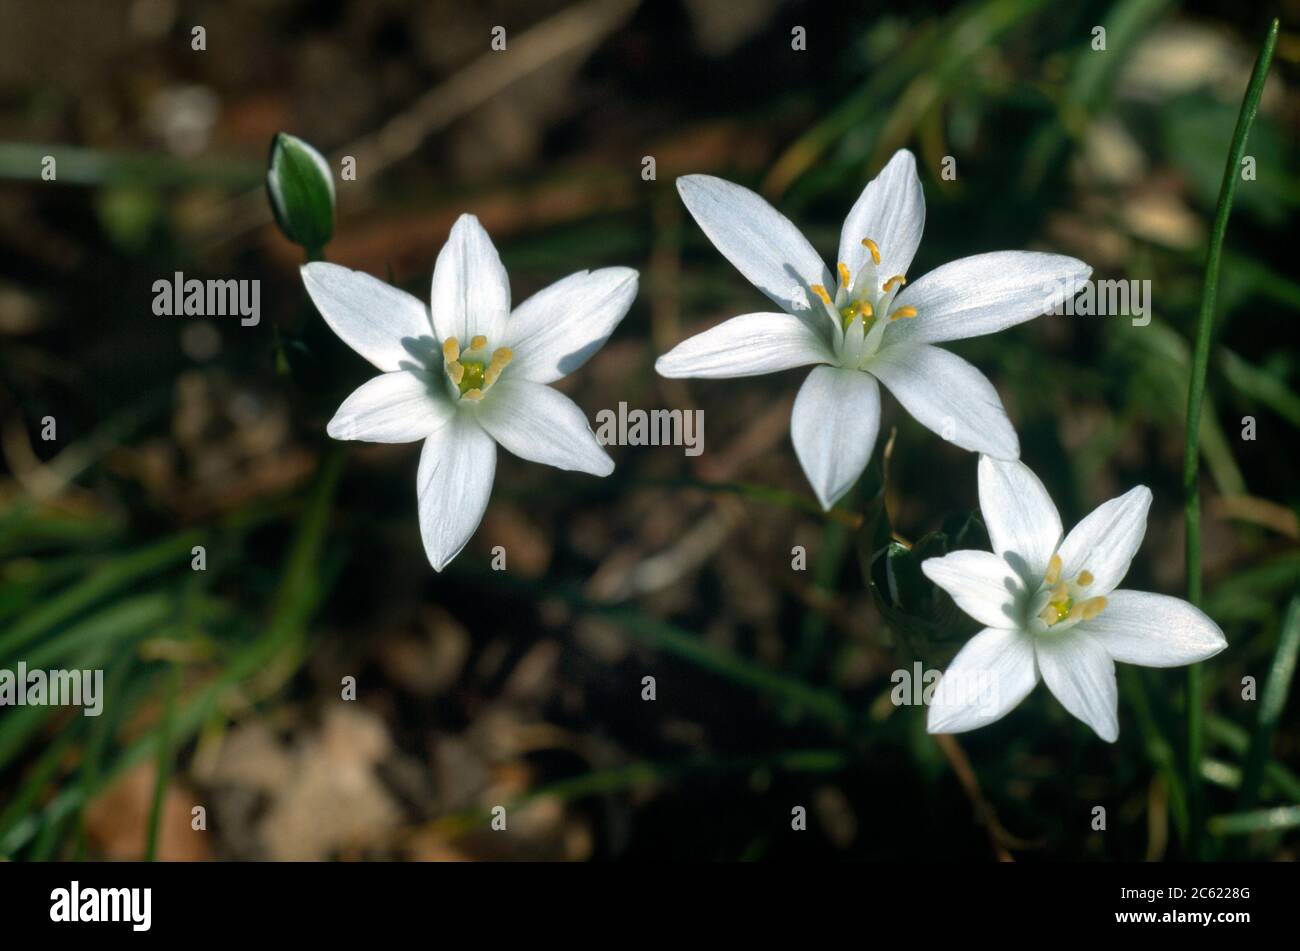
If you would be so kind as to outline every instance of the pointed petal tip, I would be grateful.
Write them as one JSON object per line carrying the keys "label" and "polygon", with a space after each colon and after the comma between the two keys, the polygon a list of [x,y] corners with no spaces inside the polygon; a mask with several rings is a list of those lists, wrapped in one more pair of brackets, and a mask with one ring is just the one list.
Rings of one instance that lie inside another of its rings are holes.
{"label": "pointed petal tip", "polygon": [[851,486],[841,488],[815,484],[805,468],[805,474],[812,492],[823,512],[828,512],[834,506],[835,502],[845,494]]}
{"label": "pointed petal tip", "polygon": [[944,733],[943,725],[936,715],[937,707],[931,706],[927,709],[926,718],[926,730],[928,734],[936,735]]}
{"label": "pointed petal tip", "polygon": [[600,464],[593,463],[589,468],[572,469],[568,471],[574,471],[581,472],[601,478],[607,477],[615,471],[616,467],[615,462],[603,445],[600,445],[600,449],[602,460]]}
{"label": "pointed petal tip", "polygon": [[964,732],[969,732],[970,727],[960,728],[954,721],[954,717],[950,716],[946,717],[942,716],[940,708],[932,706],[928,708],[926,722],[926,732],[931,735],[953,735]]}
{"label": "pointed petal tip", "polygon": [[815,486],[813,486],[814,494],[823,512],[829,512],[834,506],[835,502],[839,496],[837,496],[833,499],[829,499]]}
{"label": "pointed petal tip", "polygon": [[[633,300],[639,288],[640,273],[637,269],[625,266],[611,266],[598,270],[597,274],[608,274],[617,281],[621,290],[623,285],[631,284],[633,291]],[[590,274],[590,271],[583,271],[582,274]]]}
{"label": "pointed petal tip", "polygon": [[459,233],[467,230],[481,233],[491,245],[491,236],[478,217],[474,213],[464,212],[459,215],[448,233],[448,242]]}
{"label": "pointed petal tip", "polygon": [[316,261],[302,263],[299,267],[299,272],[305,282],[309,280],[317,282],[323,279],[332,272],[347,272],[351,273],[351,269],[331,262]]}

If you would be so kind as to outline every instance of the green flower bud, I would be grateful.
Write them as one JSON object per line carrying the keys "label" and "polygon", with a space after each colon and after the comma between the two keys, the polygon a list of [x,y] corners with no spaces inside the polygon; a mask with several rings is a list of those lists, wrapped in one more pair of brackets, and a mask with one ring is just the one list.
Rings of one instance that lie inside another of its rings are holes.
{"label": "green flower bud", "polygon": [[278,133],[274,138],[270,153],[267,176],[268,197],[278,225],[288,238],[312,254],[319,252],[333,236],[335,189],[330,169],[324,157],[305,141],[284,133]]}

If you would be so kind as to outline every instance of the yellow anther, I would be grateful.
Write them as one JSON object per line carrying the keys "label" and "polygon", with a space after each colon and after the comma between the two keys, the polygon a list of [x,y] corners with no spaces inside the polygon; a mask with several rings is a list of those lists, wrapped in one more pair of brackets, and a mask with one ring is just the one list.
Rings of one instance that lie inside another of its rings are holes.
{"label": "yellow anther", "polygon": [[874,263],[878,266],[881,262],[881,255],[877,245],[871,238],[863,238],[861,244],[869,250]]}
{"label": "yellow anther", "polygon": [[914,318],[918,315],[916,308],[909,306],[905,306],[897,309],[890,314],[890,321],[907,318]]}
{"label": "yellow anther", "polygon": [[493,352],[490,365],[503,368],[509,364],[513,358],[513,352],[510,348],[502,347]]}
{"label": "yellow anther", "polygon": [[466,391],[462,394],[462,398],[473,400],[480,400],[484,397],[480,388],[473,388]]}
{"label": "yellow anther", "polygon": [[499,377],[502,371],[502,366],[494,362],[486,368],[484,376],[484,389],[491,387]]}
{"label": "yellow anther", "polygon": [[444,342],[442,350],[445,363],[450,364],[458,360],[460,351],[458,339],[451,337]]}
{"label": "yellow anther", "polygon": [[1063,580],[1059,580],[1056,585],[1052,587],[1050,592],[1053,602],[1062,602],[1068,600],[1070,593],[1068,583]]}
{"label": "yellow anther", "polygon": [[1078,606],[1081,610],[1081,615],[1084,620],[1088,620],[1097,616],[1104,610],[1107,604],[1107,599],[1104,597],[1094,597],[1083,602]]}
{"label": "yellow anther", "polygon": [[832,300],[825,287],[819,284],[814,284],[809,288],[828,306],[832,305]]}
{"label": "yellow anther", "polygon": [[1059,579],[1063,567],[1063,563],[1059,554],[1053,554],[1049,562],[1049,565],[1044,580],[1049,585],[1055,585]]}
{"label": "yellow anther", "polygon": [[482,335],[476,335],[471,339],[470,348],[472,350],[478,350],[487,346],[487,338]]}
{"label": "yellow anther", "polygon": [[872,306],[869,302],[865,300],[861,302],[861,311],[864,318],[869,318],[874,316],[874,310]]}
{"label": "yellow anther", "polygon": [[447,364],[447,371],[454,384],[458,386],[461,382],[465,373],[465,369],[463,365],[456,361],[452,361]]}
{"label": "yellow anther", "polygon": [[851,273],[846,263],[839,262],[837,266],[841,282],[841,286],[847,290],[851,282]]}
{"label": "yellow anther", "polygon": [[888,292],[896,286],[900,286],[906,284],[906,279],[904,275],[899,274],[891,277],[883,283],[882,288],[883,292]]}
{"label": "yellow anther", "polygon": [[1086,587],[1092,584],[1095,579],[1091,572],[1086,570],[1081,572],[1076,579],[1076,584],[1080,587]]}

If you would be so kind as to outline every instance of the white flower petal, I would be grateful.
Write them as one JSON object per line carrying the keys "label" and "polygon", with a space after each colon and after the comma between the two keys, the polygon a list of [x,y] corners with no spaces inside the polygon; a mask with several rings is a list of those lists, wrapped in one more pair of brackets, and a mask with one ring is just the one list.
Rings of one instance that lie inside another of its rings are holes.
{"label": "white flower petal", "polygon": [[1091,267],[1072,257],[1038,252],[1002,251],[962,258],[936,268],[905,287],[896,298],[895,306],[915,306],[919,316],[895,322],[886,335],[886,343],[934,343],[990,334],[1049,312],[1074,293],[1091,272]]}
{"label": "white flower petal", "polygon": [[614,471],[614,463],[596,439],[582,410],[566,396],[546,385],[530,381],[503,378],[492,387],[476,410],[478,419],[486,431],[509,452],[523,459],[564,469],[605,476]]}
{"label": "white flower petal", "polygon": [[1150,667],[1174,667],[1203,661],[1226,648],[1227,642],[1220,627],[1200,609],[1183,600],[1165,595],[1127,590],[1116,590],[1107,595],[1107,605],[1100,615],[1077,625],[1104,646],[1113,660]]}
{"label": "white flower petal", "polygon": [[314,262],[302,266],[301,272],[305,287],[320,314],[337,336],[352,349],[382,371],[423,368],[425,355],[437,351],[428,310],[417,298],[365,273],[326,262]]}
{"label": "white flower petal", "polygon": [[881,381],[917,421],[959,447],[1007,459],[1019,458],[1018,439],[996,391],[988,379],[967,361],[945,350],[923,344],[883,348],[867,366],[867,370]]}
{"label": "white flower petal", "polygon": [[915,158],[909,150],[898,150],[875,179],[868,183],[846,218],[842,230],[837,261],[847,264],[851,273],[856,276],[870,252],[861,242],[870,237],[877,245],[882,260],[875,270],[884,279],[899,274],[906,274],[921,240],[925,218],[925,202],[921,183],[917,174]]}
{"label": "white flower petal", "polygon": [[490,237],[475,216],[463,213],[457,220],[437,258],[432,281],[431,298],[432,320],[440,343],[454,336],[464,348],[475,335],[486,335],[490,346],[499,346],[510,309],[510,293],[508,277]]}
{"label": "white flower petal", "polygon": [[852,487],[869,462],[879,429],[880,415],[879,387],[874,378],[862,371],[829,366],[815,367],[800,389],[793,407],[791,432],[796,454],[823,508],[828,509]]}
{"label": "white flower petal", "polygon": [[1053,638],[1050,632],[1035,638],[1036,658],[1043,680],[1067,711],[1090,726],[1105,742],[1115,742],[1118,736],[1117,703],[1117,685],[1113,659],[1103,645],[1077,626]]}
{"label": "white flower petal", "polygon": [[345,400],[327,426],[327,432],[333,439],[356,440],[379,443],[404,443],[424,439],[447,423],[455,412],[451,402],[438,390],[445,384],[432,374],[421,371],[396,371],[375,377],[360,386]]}
{"label": "white flower petal", "polygon": [[999,719],[1019,704],[1038,682],[1032,639],[1021,631],[987,627],[964,645],[945,671],[931,697],[927,718],[927,732],[948,734],[964,732],[985,726]]}
{"label": "white flower petal", "polygon": [[677,188],[684,203],[701,228],[720,252],[755,286],[786,312],[809,311],[812,299],[807,289],[815,283],[834,291],[834,281],[824,262],[795,225],[760,196],[748,189],[722,179],[705,175],[688,175],[677,179]]}
{"label": "white flower petal", "polygon": [[1088,590],[1089,596],[1106,595],[1122,581],[1145,535],[1147,515],[1152,499],[1151,491],[1144,486],[1137,486],[1126,493],[1101,505],[1073,528],[1058,549],[1062,560],[1062,577],[1071,579],[1086,568],[1095,578]]}
{"label": "white flower petal", "polygon": [[1015,568],[1027,582],[1035,584],[1042,581],[1050,560],[1061,540],[1063,529],[1058,511],[1041,481],[1023,462],[998,460],[985,455],[981,456],[978,466],[978,486],[981,512],[995,552]]}
{"label": "white flower petal", "polygon": [[798,317],[780,313],[756,313],[734,317],[715,327],[687,339],[656,361],[655,370],[664,377],[725,378],[759,375],[811,364],[832,362],[834,358],[827,342]]}
{"label": "white flower petal", "polygon": [[1013,568],[999,556],[989,552],[962,550],[950,553],[942,557],[926,559],[921,566],[923,573],[933,582],[947,592],[964,612],[978,622],[992,628],[1013,628],[1019,626],[1014,610],[1017,595],[1024,590],[1024,583]]}
{"label": "white flower petal", "polygon": [[421,534],[428,559],[435,570],[440,572],[461,551],[479,525],[487,506],[494,478],[496,458],[496,443],[468,413],[457,413],[450,422],[426,439],[417,471],[418,504]]}
{"label": "white flower petal", "polygon": [[508,319],[503,344],[515,351],[510,370],[510,376],[542,383],[553,382],[577,369],[602,346],[626,314],[637,293],[638,275],[635,270],[623,267],[609,267],[592,272],[584,271],[573,274],[539,291],[517,307]]}

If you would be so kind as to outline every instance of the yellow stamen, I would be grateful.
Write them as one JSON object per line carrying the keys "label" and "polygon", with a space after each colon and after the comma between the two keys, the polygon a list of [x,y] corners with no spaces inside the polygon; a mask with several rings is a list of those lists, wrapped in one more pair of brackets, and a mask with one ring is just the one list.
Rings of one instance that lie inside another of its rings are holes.
{"label": "yellow stamen", "polygon": [[1082,610],[1082,616],[1085,620],[1093,618],[1099,615],[1105,608],[1108,600],[1104,597],[1095,597],[1085,601],[1079,606]]}
{"label": "yellow stamen", "polygon": [[1063,563],[1059,554],[1053,554],[1049,562],[1049,566],[1045,575],[1045,582],[1049,585],[1055,585],[1059,579],[1063,567]]}
{"label": "yellow stamen", "polygon": [[879,249],[876,243],[871,238],[863,238],[861,244],[869,250],[874,263],[878,266],[881,262],[881,257]]}
{"label": "yellow stamen", "polygon": [[463,365],[456,361],[452,361],[447,364],[447,370],[454,384],[459,386],[466,370]]}
{"label": "yellow stamen", "polygon": [[832,305],[832,300],[825,287],[819,284],[813,284],[810,289],[828,306]]}
{"label": "yellow stamen", "polygon": [[905,306],[899,308],[890,314],[890,321],[906,318],[914,318],[918,315],[916,308],[909,306]]}
{"label": "yellow stamen", "polygon": [[1050,591],[1053,602],[1058,602],[1068,600],[1069,596],[1069,584],[1065,581],[1061,579]]}
{"label": "yellow stamen", "polygon": [[[511,361],[513,357],[513,352],[510,348],[502,347],[493,352],[490,363],[485,367],[480,363],[473,363],[475,376],[465,381],[466,391],[462,396],[468,396],[472,392],[480,394],[468,398],[475,399],[481,398],[483,392],[492,386],[500,376],[503,370]],[[475,386],[475,382],[481,382],[480,386]],[[461,385],[459,379],[456,384]]]}
{"label": "yellow stamen", "polygon": [[883,292],[889,292],[895,286],[900,286],[905,284],[906,280],[905,276],[900,274],[891,277],[883,283],[882,288]]}
{"label": "yellow stamen", "polygon": [[476,350],[481,349],[487,346],[487,338],[482,335],[476,335],[471,339],[470,350]]}
{"label": "yellow stamen", "polygon": [[456,338],[452,337],[444,341],[442,350],[445,363],[450,364],[457,361],[460,353],[459,343]]}
{"label": "yellow stamen", "polygon": [[484,397],[480,388],[473,388],[461,394],[463,398],[473,400],[480,400]]}
{"label": "yellow stamen", "polygon": [[847,265],[840,261],[837,266],[841,281],[841,285],[844,289],[848,289],[851,281],[851,274]]}
{"label": "yellow stamen", "polygon": [[1038,618],[1050,627],[1060,619],[1057,607],[1055,603],[1049,603],[1038,613]]}
{"label": "yellow stamen", "polygon": [[871,304],[866,301],[861,301],[861,311],[865,319],[866,318],[874,317],[874,310]]}

